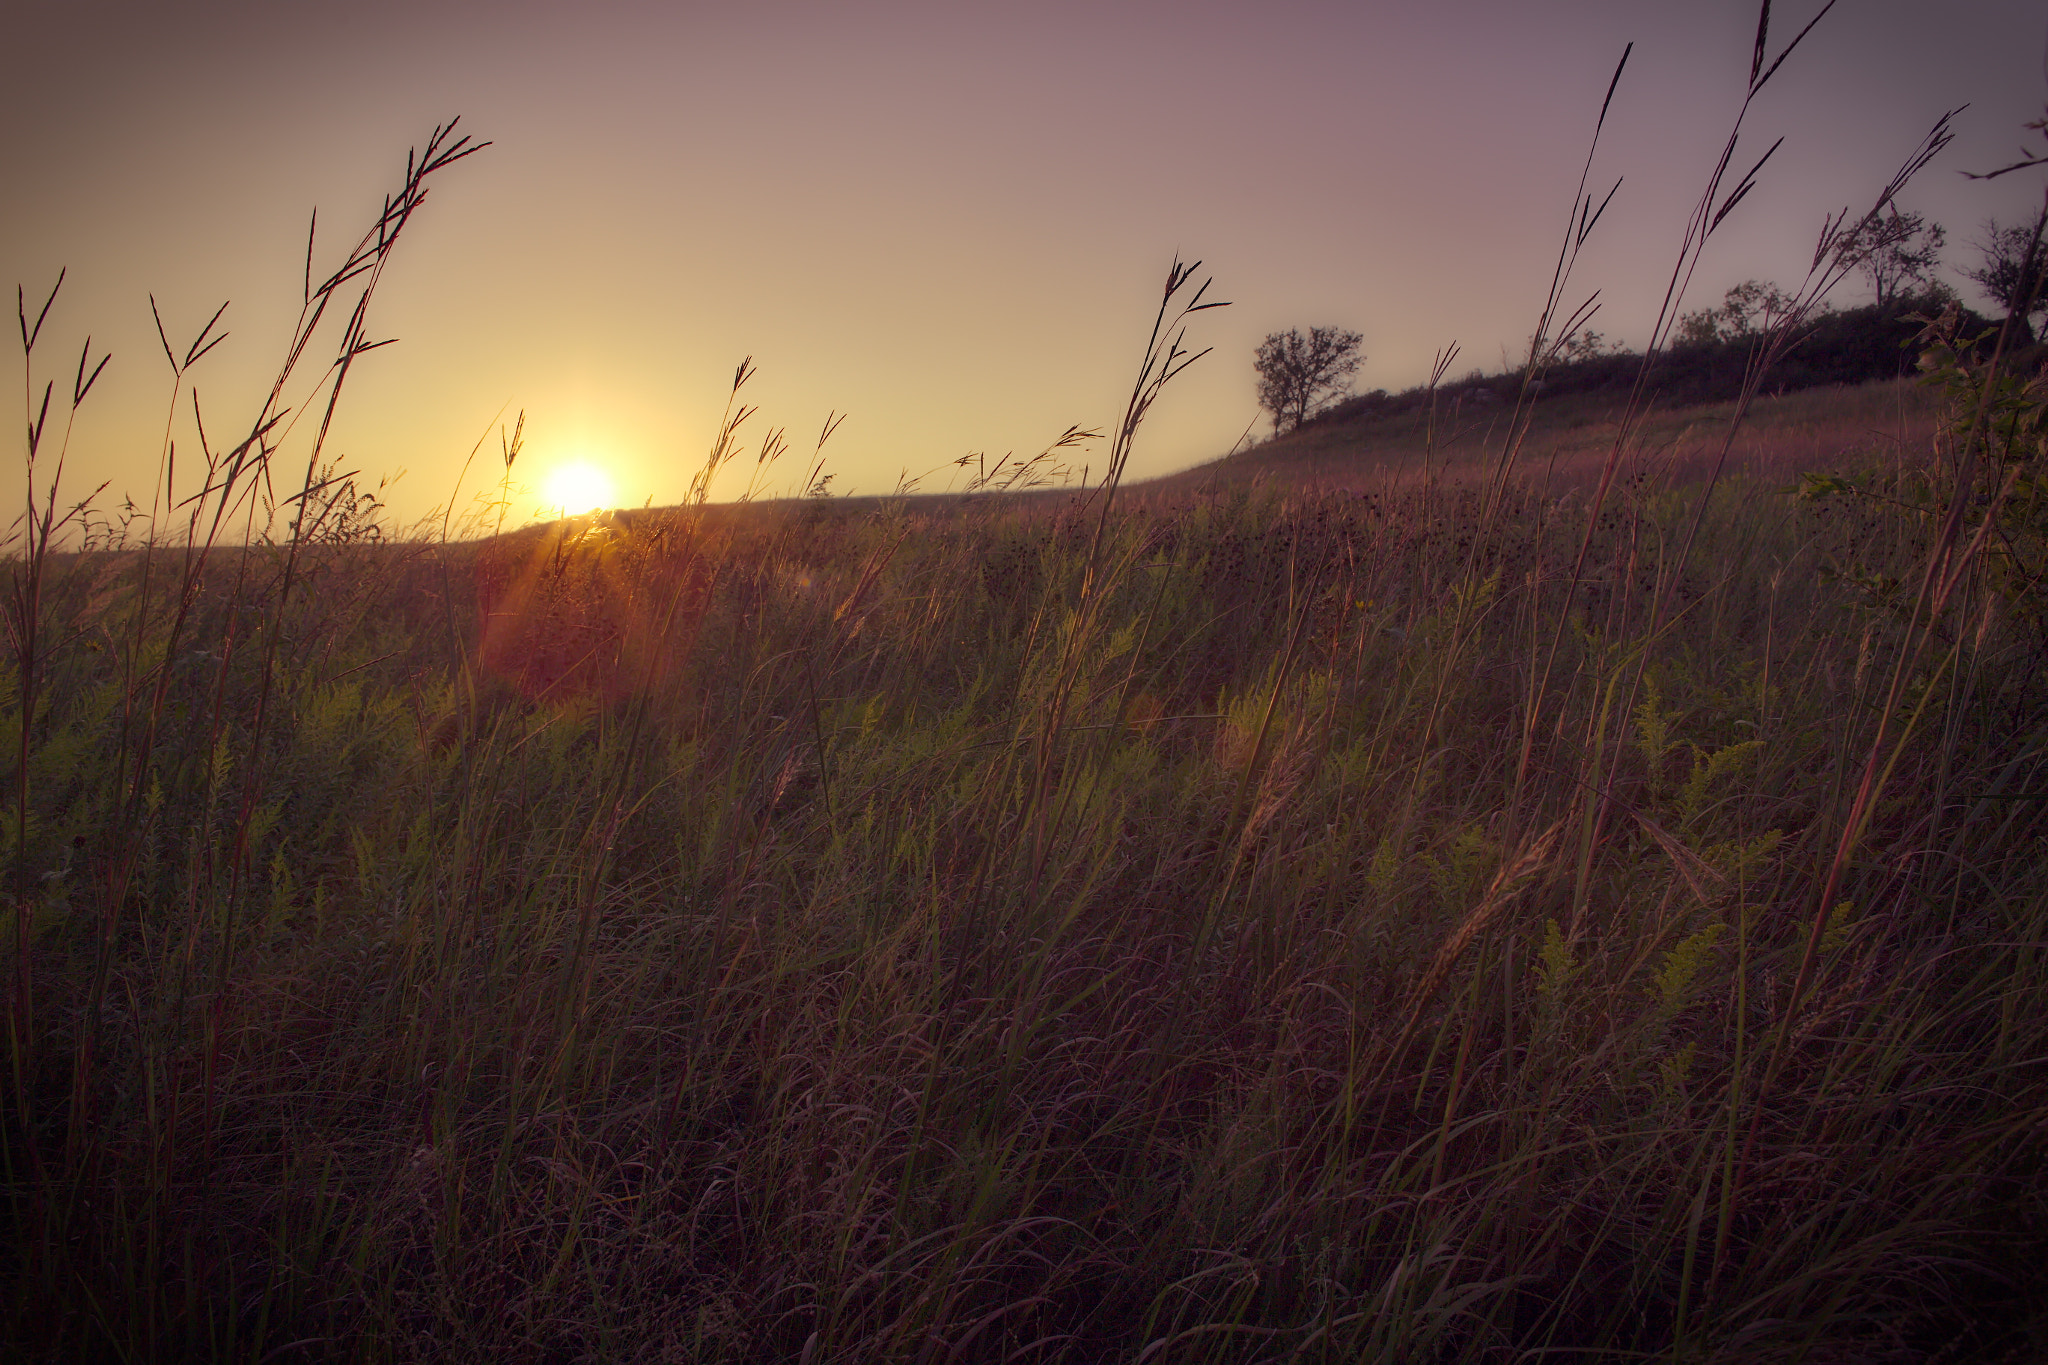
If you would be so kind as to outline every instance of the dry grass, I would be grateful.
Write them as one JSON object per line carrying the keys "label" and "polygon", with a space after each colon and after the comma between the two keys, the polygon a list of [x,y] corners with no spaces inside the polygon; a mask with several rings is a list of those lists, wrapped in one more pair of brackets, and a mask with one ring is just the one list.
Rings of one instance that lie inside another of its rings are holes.
{"label": "dry grass", "polygon": [[[174,676],[148,816],[133,832],[105,820],[107,653],[54,658],[56,708],[36,752],[37,863],[66,866],[36,902],[38,1033],[9,1110],[18,1345],[34,1354],[320,1358],[1498,1359],[1538,1350],[1761,1359],[2021,1350],[2041,1283],[2047,892],[2035,792],[2044,697],[2022,641],[1996,627],[1970,644],[1962,689],[1908,743],[1827,925],[1819,974],[1795,1002],[1807,904],[1836,847],[1842,783],[1869,739],[1874,667],[1901,637],[1828,562],[1904,572],[1923,543],[1917,517],[1733,498],[1708,523],[1680,617],[1647,649],[1638,637],[1682,503],[1628,497],[1613,516],[1525,500],[1487,529],[1476,495],[1201,497],[1118,512],[1096,557],[1089,508],[767,506],[457,548],[373,547],[332,569],[370,608],[294,615],[303,666],[280,671],[256,827],[217,800],[252,759],[240,739],[208,749],[209,665]],[[91,633],[129,598],[105,595],[109,561],[63,562],[51,620]],[[138,858],[121,930],[104,949],[98,907],[124,846]],[[1527,705],[1551,622],[1571,639],[1540,713]],[[242,828],[249,890],[232,925],[221,864]],[[1611,741],[1603,721],[1640,660],[1650,681]],[[533,646],[495,655],[488,636],[508,611]],[[231,555],[205,627],[236,618]],[[438,592],[457,583],[458,649],[450,658]],[[226,709],[245,714],[255,673],[229,669]],[[1570,596],[1568,571],[1589,523],[1595,549]]]}

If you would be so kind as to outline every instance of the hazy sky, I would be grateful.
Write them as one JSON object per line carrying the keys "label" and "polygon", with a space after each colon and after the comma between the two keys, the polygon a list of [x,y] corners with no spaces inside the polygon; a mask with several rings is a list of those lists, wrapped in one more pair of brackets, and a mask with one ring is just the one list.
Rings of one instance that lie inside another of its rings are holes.
{"label": "hazy sky", "polygon": [[[232,338],[197,370],[210,431],[245,430],[296,312],[308,213],[319,207],[324,262],[362,230],[431,126],[450,117],[494,145],[437,181],[381,289],[371,331],[401,339],[358,367],[331,448],[371,476],[406,469],[391,502],[406,517],[449,499],[464,455],[500,413],[528,412],[527,483],[578,456],[611,468],[623,503],[678,500],[714,433],[735,362],[754,356],[752,436],[786,425],[794,447],[778,482],[793,483],[828,409],[850,414],[827,451],[838,491],[886,491],[905,469],[942,489],[959,455],[1037,450],[1071,424],[1108,427],[1119,415],[1169,261],[1199,258],[1231,308],[1201,314],[1193,340],[1217,348],[1169,391],[1140,439],[1132,475],[1160,474],[1223,453],[1255,417],[1250,352],[1273,329],[1333,323],[1365,334],[1364,388],[1420,382],[1437,347],[1462,342],[1460,366],[1497,370],[1533,329],[1602,92],[1625,43],[1636,43],[1593,174],[1626,180],[1580,264],[1581,291],[1601,290],[1607,335],[1640,343],[1654,317],[1689,213],[1740,103],[1757,16],[1750,0],[1263,0],[1259,3],[542,3],[10,0],[10,78],[0,90],[0,265],[34,297],[71,270],[53,317],[48,375],[65,379],[87,332],[115,357],[73,435],[67,486],[145,495],[157,465],[170,377],[148,313],[152,290],[174,337],[187,338],[224,299]],[[1864,207],[1941,112],[1966,103],[1956,144],[1901,200],[1948,225],[1953,266],[1985,217],[2018,218],[2041,199],[2042,175],[1964,179],[2015,159],[2043,107],[2048,11],[2038,0],[1841,0],[1751,110],[1746,154],[1787,138],[1757,190],[1709,245],[1691,304],[1750,276],[1797,282],[1825,213]],[[1776,9],[1774,51],[1819,8],[1808,0]],[[1,417],[22,431],[18,352]]]}

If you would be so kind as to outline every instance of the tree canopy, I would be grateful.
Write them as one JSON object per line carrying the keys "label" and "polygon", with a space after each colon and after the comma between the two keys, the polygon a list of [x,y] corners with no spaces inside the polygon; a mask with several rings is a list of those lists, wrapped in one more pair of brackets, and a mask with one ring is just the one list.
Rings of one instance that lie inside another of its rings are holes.
{"label": "tree canopy", "polygon": [[1291,431],[1345,395],[1362,361],[1362,334],[1334,327],[1313,327],[1305,334],[1297,329],[1269,334],[1256,350],[1254,364],[1258,380],[1258,402],[1274,418],[1276,434]]}
{"label": "tree canopy", "polygon": [[2048,289],[2044,289],[2044,254],[2048,254],[2048,243],[2043,242],[2044,231],[2048,231],[2048,207],[2031,222],[2002,227],[1995,218],[1986,221],[1976,245],[1980,253],[1980,266],[1962,271],[2019,324],[2027,340],[2032,340],[2031,318],[2048,310]]}
{"label": "tree canopy", "polygon": [[1901,295],[1922,292],[1936,283],[1934,274],[1946,239],[1946,229],[1938,223],[1928,223],[1920,213],[1903,213],[1893,207],[1885,216],[1870,218],[1839,236],[1834,247],[1838,259],[1860,271],[1871,283],[1879,307]]}

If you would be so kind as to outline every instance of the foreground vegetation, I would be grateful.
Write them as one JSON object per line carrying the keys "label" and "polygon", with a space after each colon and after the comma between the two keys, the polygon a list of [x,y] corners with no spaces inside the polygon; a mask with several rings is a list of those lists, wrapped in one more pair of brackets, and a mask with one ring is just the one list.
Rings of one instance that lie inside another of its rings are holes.
{"label": "foreground vegetation", "polygon": [[1682,566],[1688,495],[1636,486],[1603,508],[1445,488],[1369,497],[1195,496],[1103,516],[1101,502],[758,506],[564,524],[467,546],[327,545],[299,567],[319,584],[276,611],[284,549],[215,552],[172,649],[177,579],[138,550],[53,560],[22,862],[34,876],[4,1147],[17,1345],[49,1355],[268,1359],[1498,1359],[1541,1349],[1717,1358],[2019,1358],[2043,1345],[2048,1257],[2048,860],[2043,859],[2042,637],[1979,565],[1932,619],[1901,608],[1940,531],[1909,499],[1805,502],[1753,487],[1716,497]]}

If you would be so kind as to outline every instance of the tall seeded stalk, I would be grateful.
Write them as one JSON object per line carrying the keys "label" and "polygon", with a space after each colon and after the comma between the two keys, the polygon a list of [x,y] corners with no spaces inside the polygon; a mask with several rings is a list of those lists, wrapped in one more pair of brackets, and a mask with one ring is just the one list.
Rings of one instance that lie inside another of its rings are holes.
{"label": "tall seeded stalk", "polygon": [[1574,597],[1583,580],[1596,526],[1620,471],[1648,414],[1650,386],[1656,360],[1677,325],[1680,304],[1710,236],[1755,187],[1757,175],[1783,142],[1781,137],[1724,193],[1751,105],[1786,60],[1836,4],[1829,0],[1773,60],[1769,58],[1770,0],[1762,0],[1747,87],[1725,143],[1685,229],[1664,296],[1598,480],[1585,521],[1585,529],[1569,575],[1553,635],[1531,685],[1517,774],[1517,787],[1526,781],[1533,753],[1536,725],[1544,707]]}
{"label": "tall seeded stalk", "polygon": [[[1427,749],[1443,718],[1444,696],[1461,669],[1460,659],[1472,635],[1494,604],[1498,583],[1482,580],[1479,560],[1499,519],[1531,421],[1543,371],[1555,360],[1566,340],[1598,312],[1598,291],[1566,313],[1565,302],[1579,256],[1621,185],[1618,177],[1596,207],[1588,187],[1605,122],[1634,45],[1626,45],[1605,92],[1589,143],[1545,302],[1524,363],[1502,445],[1487,482],[1480,518],[1466,556],[1451,637],[1439,665],[1437,690],[1428,712],[1423,748]],[[1424,498],[1432,496],[1435,485],[1427,470],[1436,439],[1436,391],[1459,349],[1454,343],[1437,354],[1431,370],[1425,459]],[[1424,770],[1417,768],[1416,783],[1421,782]]]}
{"label": "tall seeded stalk", "polygon": [[[150,627],[150,582],[158,546],[155,523],[145,555],[131,654],[124,664],[122,817],[102,889],[100,940],[90,1001],[74,1061],[74,1139],[91,1120],[85,1108],[111,960],[148,820],[146,801],[178,650],[193,618],[210,558],[237,514],[253,535],[255,502],[270,485],[274,458],[300,417],[318,403],[320,416],[297,493],[280,506],[294,509],[282,580],[271,611],[255,710],[249,730],[214,980],[225,983],[253,813],[261,800],[264,768],[260,758],[287,614],[314,519],[308,513],[331,481],[320,474],[324,444],[355,359],[387,343],[367,339],[368,304],[404,228],[425,200],[430,176],[489,144],[454,136],[454,121],[433,131],[423,148],[410,154],[402,185],[337,269],[317,283],[311,267],[318,219],[309,231],[301,310],[275,377],[246,437],[230,449],[216,450],[207,439],[196,389],[192,391],[193,415],[203,463],[200,489],[178,502],[176,445],[166,437],[153,508],[187,508],[174,599],[154,677],[136,675]],[[348,309],[335,356],[304,403],[293,408],[285,397],[330,312]],[[180,359],[157,324],[174,377],[173,405],[193,366],[226,336],[213,333],[226,304],[221,305]],[[235,639],[231,625],[216,659],[211,730],[216,751],[224,742],[226,688]],[[195,898],[187,928],[185,960],[198,941]],[[246,552],[237,559],[237,583],[251,564]]]}
{"label": "tall seeded stalk", "polygon": [[[1829,294],[1856,268],[1858,259],[1843,249],[1865,226],[1876,221],[1908,182],[1953,140],[1948,128],[1953,111],[1941,117],[1858,222],[1850,224],[1846,210],[1824,220],[1805,279],[1783,312],[1773,315],[1749,354],[1737,400],[1726,423],[1710,474],[1694,492],[1690,517],[1675,549],[1662,559],[1648,617],[1640,624],[1640,646],[1628,650],[1602,689],[1613,701],[1588,718],[1584,739],[1595,770],[1586,790],[1599,798],[1585,810],[1580,847],[1580,874],[1574,894],[1573,925],[1577,930],[1591,868],[1591,849],[1602,839],[1616,808],[1612,790],[1613,764],[1635,715],[1637,698],[1651,663],[1651,648],[1671,623],[1671,599],[1691,560],[1691,554],[1737,436],[1772,366],[1798,341],[1808,320],[1821,308]],[[1575,590],[1582,576],[1595,520],[1590,514],[1543,671],[1547,678]],[[1698,248],[1752,186],[1761,161],[1725,199],[1694,245]],[[1623,452],[1619,435],[1602,474],[1602,493],[1595,498],[1596,515]],[[1637,378],[1638,392],[1665,334],[1668,324],[1660,319],[1660,338],[1648,348]],[[1533,744],[1535,709],[1532,705],[1524,725],[1523,761],[1526,765]],[[1784,58],[1783,54],[1752,83],[1750,96]],[[1624,415],[1623,430],[1641,417]],[[1699,212],[1714,203],[1710,189]],[[1767,27],[1759,27],[1760,46]]]}
{"label": "tall seeded stalk", "polygon": [[[1858,267],[1858,259],[1846,248],[1893,203],[1896,195],[1954,139],[1947,126],[1958,110],[1943,114],[1859,221],[1850,224],[1846,210],[1824,220],[1806,276],[1783,313],[1774,317],[1750,352],[1741,386],[1708,477],[1695,492],[1691,514],[1676,549],[1660,565],[1659,579],[1641,635],[1646,647],[1632,654],[1627,686],[1607,720],[1616,728],[1604,743],[1596,740],[1591,747],[1604,772],[1612,754],[1621,749],[1651,657],[1647,645],[1661,636],[1671,617],[1671,597],[1689,565],[1694,545],[1738,435],[1769,371],[1798,340],[1807,321],[1822,307],[1829,294]],[[1587,837],[1596,841],[1615,808],[1605,775],[1598,782],[1603,795]],[[1720,216],[1733,207],[1744,191],[1739,188],[1723,205]]]}
{"label": "tall seeded stalk", "polygon": [[[322,490],[317,475],[322,466],[325,444],[348,376],[359,357],[391,342],[368,340],[368,307],[405,226],[427,198],[429,177],[490,144],[452,137],[457,120],[435,128],[422,148],[408,154],[407,170],[398,193],[386,200],[382,213],[331,277],[306,302],[310,313],[295,337],[287,368],[281,371],[257,428],[261,431],[271,410],[278,404],[291,369],[309,343],[326,308],[347,283],[361,281],[328,372],[318,426],[308,449],[299,492],[286,502],[300,509],[292,521],[283,573],[267,637],[249,737],[249,751],[229,871],[229,882],[216,975],[216,990],[225,982],[247,854],[247,836],[262,790],[262,750],[285,621],[307,539],[309,501]],[[261,473],[267,482],[273,447],[252,434],[252,446],[261,452]]]}
{"label": "tall seeded stalk", "polygon": [[[1824,221],[1805,280],[1788,309],[1772,318],[1750,355],[1738,399],[1727,425],[1709,478],[1696,495],[1692,513],[1675,554],[1665,561],[1642,637],[1645,645],[1628,659],[1629,681],[1617,704],[1592,718],[1596,728],[1587,735],[1595,769],[1588,788],[1603,795],[1587,811],[1580,838],[1580,867],[1572,920],[1576,929],[1591,867],[1591,854],[1611,814],[1609,767],[1621,743],[1599,733],[1606,725],[1627,726],[1649,658],[1648,644],[1664,630],[1671,592],[1680,580],[1736,436],[1770,368],[1797,339],[1805,322],[1859,262],[1844,246],[1864,227],[1878,219],[1906,184],[1953,140],[1947,127],[1953,112],[1943,115],[1857,223],[1849,224],[1847,210]],[[1784,140],[1780,138],[1724,193],[1746,116],[1753,100],[1834,3],[1830,0],[1774,59],[1769,54],[1770,2],[1762,3],[1747,88],[1728,139],[1689,222],[1662,306],[1599,479],[1543,664],[1532,676],[1517,774],[1517,787],[1527,779],[1539,720],[1576,591],[1583,580],[1595,526],[1647,410],[1647,387],[1657,358],[1677,323],[1677,308],[1710,236],[1755,187],[1758,174]]]}
{"label": "tall seeded stalk", "polygon": [[[1543,371],[1554,362],[1567,340],[1599,312],[1598,290],[1575,307],[1559,322],[1579,255],[1623,182],[1618,177],[1595,208],[1588,186],[1602,131],[1634,45],[1627,43],[1610,80],[1589,143],[1546,300],[1530,344],[1504,442],[1487,487],[1482,529],[1492,526],[1508,489],[1533,410]],[[1450,363],[1450,354],[1444,354],[1432,371],[1432,390]],[[1475,535],[1473,550],[1475,556],[1482,538]]]}
{"label": "tall seeded stalk", "polygon": [[37,460],[45,445],[55,380],[47,382],[39,404],[33,393],[33,353],[65,277],[62,271],[32,324],[27,320],[24,291],[17,287],[17,311],[22,348],[24,410],[27,414],[24,511],[10,540],[19,546],[21,559],[12,566],[6,604],[9,641],[14,656],[21,709],[16,758],[14,853],[14,977],[9,1027],[10,1060],[16,1110],[33,1153],[33,1127],[26,1109],[28,1058],[35,1034],[30,954],[36,875],[30,865],[29,832],[30,765],[40,693],[44,596],[55,539],[78,520],[105,485],[60,515],[58,500],[71,433],[78,410],[111,358],[110,354],[91,367],[91,337],[82,347],[61,440],[38,508]]}
{"label": "tall seeded stalk", "polygon": [[[1845,210],[1824,220],[1805,279],[1783,312],[1773,317],[1750,351],[1735,406],[1727,422],[1708,477],[1695,492],[1691,513],[1675,551],[1664,560],[1641,637],[1647,642],[1657,640],[1670,620],[1672,596],[1691,561],[1692,552],[1736,439],[1769,371],[1799,339],[1808,320],[1823,306],[1827,297],[1860,263],[1846,248],[1893,203],[1896,195],[1954,139],[1947,126],[1958,110],[1941,115],[1917,149],[1898,170],[1863,217],[1852,225]],[[1610,718],[1616,729],[1605,745],[1594,745],[1599,762],[1622,746],[1650,660],[1648,647],[1634,654],[1627,687]],[[1612,812],[1611,795],[1601,803],[1593,835]],[[1722,216],[1741,198],[1739,190],[1722,206]]]}
{"label": "tall seeded stalk", "polygon": [[[1806,909],[1810,916],[1790,994],[1772,1042],[1768,1064],[1753,1100],[1754,1108],[1736,1181],[1746,1178],[1767,1099],[1785,1061],[1792,1025],[1814,982],[1823,938],[1851,859],[1869,827],[1877,803],[1938,690],[1930,683],[1905,715],[1908,685],[1939,636],[1938,627],[1998,526],[2000,512],[2024,473],[2019,463],[2001,476],[1989,459],[1991,409],[2004,378],[2018,323],[2032,311],[2035,294],[2015,300],[1982,370],[1966,424],[1962,427],[1953,487],[1934,542],[1924,557],[1908,617],[1905,645],[1895,655],[1873,735],[1865,751],[1856,786],[1815,897]],[[2040,288],[2040,261],[2045,245],[2038,225],[2022,266],[2022,277]],[[1959,630],[1949,642],[1937,676],[1952,675],[1966,638]],[[2030,157],[1983,178],[1990,178],[2044,163]],[[1977,503],[1982,520],[1966,538],[1966,516]],[[1978,491],[1979,464],[1990,465],[1987,486]],[[1952,112],[1936,128],[1940,134]]]}
{"label": "tall seeded stalk", "polygon": [[[1105,477],[1091,496],[1101,496],[1102,506],[1087,560],[1091,570],[1096,565],[1113,503],[1120,488],[1140,424],[1167,384],[1186,368],[1208,354],[1213,347],[1191,354],[1185,349],[1186,319],[1196,312],[1230,306],[1227,301],[1202,302],[1212,280],[1206,279],[1194,285],[1194,276],[1202,262],[1184,264],[1176,257],[1170,268],[1145,353],[1122,418],[1115,432]],[[1176,303],[1178,296],[1192,284],[1192,295]]]}
{"label": "tall seeded stalk", "polygon": [[1177,256],[1170,267],[1142,361],[1123,415],[1115,431],[1104,476],[1087,498],[1101,501],[1083,566],[1078,595],[1070,612],[1048,698],[1041,711],[1036,744],[1036,767],[1028,807],[1032,815],[1032,864],[1034,881],[1046,856],[1044,804],[1056,740],[1062,728],[1087,647],[1093,643],[1103,601],[1120,574],[1111,572],[1103,557],[1112,512],[1141,423],[1168,383],[1213,348],[1191,353],[1185,347],[1187,319],[1198,312],[1230,305],[1222,301],[1203,302],[1212,280],[1194,281],[1202,262],[1184,264]]}
{"label": "tall seeded stalk", "polygon": [[[227,333],[214,333],[229,304],[223,302],[200,330],[180,359],[169,342],[154,295],[150,299],[153,321],[173,377],[173,386],[165,409],[165,424],[159,452],[159,469],[153,485],[148,520],[150,531],[143,545],[133,635],[122,668],[123,716],[117,773],[127,773],[131,745],[134,741],[140,686],[134,674],[147,640],[151,615],[150,606],[163,525],[173,510],[176,447],[173,437],[179,403],[191,371],[201,359],[226,339]],[[189,593],[180,593],[181,609],[189,606]],[[174,627],[170,648],[174,649],[178,632]],[[130,819],[135,814],[131,800]]]}

